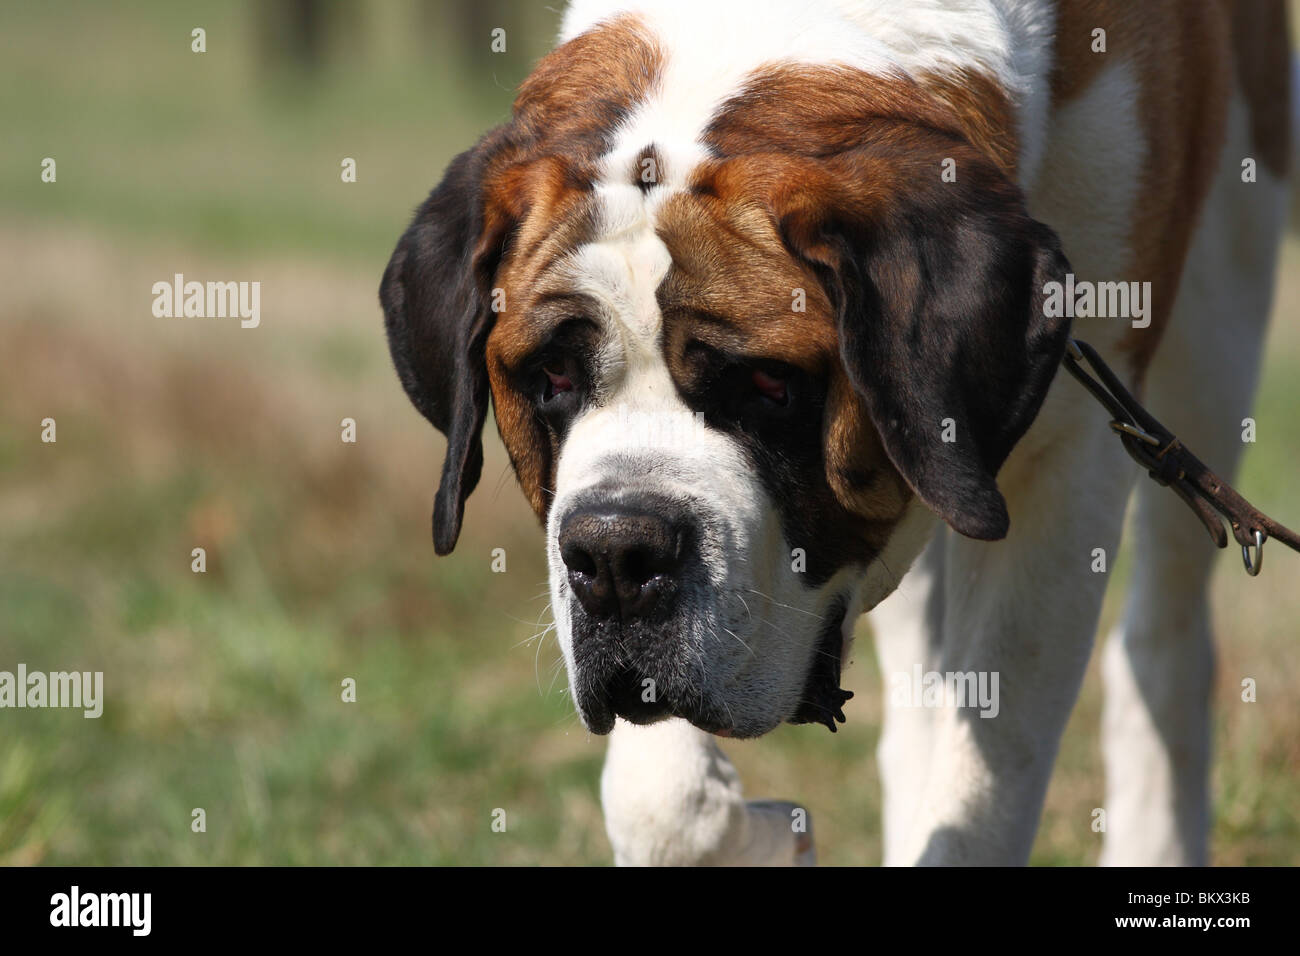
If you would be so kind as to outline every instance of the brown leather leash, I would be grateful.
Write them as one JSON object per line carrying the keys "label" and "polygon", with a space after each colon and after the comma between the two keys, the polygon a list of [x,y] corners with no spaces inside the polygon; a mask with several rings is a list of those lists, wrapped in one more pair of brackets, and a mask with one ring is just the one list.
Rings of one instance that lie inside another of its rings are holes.
{"label": "brown leather leash", "polygon": [[[1300,535],[1268,517],[1254,507],[1203,463],[1137,401],[1093,348],[1082,341],[1071,339],[1063,361],[1066,368],[1112,415],[1111,426],[1132,458],[1159,484],[1170,487],[1198,515],[1217,546],[1224,549],[1229,543],[1219,515],[1226,518],[1242,551],[1246,572],[1254,577],[1261,571],[1264,542],[1273,537],[1300,553]],[[1083,360],[1090,364],[1096,378],[1083,367]]]}

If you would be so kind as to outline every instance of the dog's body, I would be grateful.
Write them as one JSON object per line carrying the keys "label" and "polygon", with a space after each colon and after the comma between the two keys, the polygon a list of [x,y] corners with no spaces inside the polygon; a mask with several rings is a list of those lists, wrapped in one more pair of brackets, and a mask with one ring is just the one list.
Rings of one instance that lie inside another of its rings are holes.
{"label": "dog's body", "polygon": [[[1098,408],[1057,368],[1071,327],[1047,299],[1052,283],[1150,282],[1142,315],[1075,319],[1072,330],[1143,388],[1152,408],[1222,474],[1232,473],[1253,391],[1284,207],[1289,64],[1282,6],[1268,3],[1090,0],[778,0],[719,2],[576,0],[565,15],[562,42],[522,88],[513,121],[457,160],[399,245],[381,288],[395,362],[412,400],[448,437],[448,460],[433,523],[439,553],[454,545],[464,500],[477,479],[488,396],[525,493],[547,525],[554,613],[578,711],[593,732],[612,733],[601,793],[619,862],[793,862],[807,847],[781,807],[748,804],[713,736],[758,736],[782,721],[834,723],[840,706],[839,667],[859,611],[872,610],[882,673],[997,674],[996,716],[957,706],[915,707],[891,693],[879,753],[885,786],[886,862],[1001,863],[1027,860],[1057,746],[1089,657],[1107,575],[1096,572],[1099,553],[1113,559],[1135,474]],[[1172,496],[1144,482],[1136,519],[1143,546],[1128,615],[1105,649],[1106,862],[1198,863],[1206,860],[1208,708],[1212,655],[1205,587],[1214,549]]]}

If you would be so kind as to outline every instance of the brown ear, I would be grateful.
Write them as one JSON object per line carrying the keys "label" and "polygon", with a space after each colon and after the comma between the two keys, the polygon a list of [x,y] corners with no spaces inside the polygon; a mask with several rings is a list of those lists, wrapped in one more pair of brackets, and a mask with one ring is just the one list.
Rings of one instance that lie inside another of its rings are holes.
{"label": "brown ear", "polygon": [[485,180],[507,146],[506,130],[498,129],[452,161],[443,179],[421,206],[398,243],[383,276],[380,291],[391,356],[403,386],[415,407],[447,438],[447,452],[432,516],[434,551],[443,556],[454,548],[461,526],[465,500],[479,480],[483,461],[481,434],[490,400],[485,358],[486,339],[491,327],[490,286],[511,221],[507,213],[484,203]]}
{"label": "brown ear", "polygon": [[[891,461],[920,498],[960,533],[987,541],[1005,537],[1009,524],[1008,509],[995,481],[998,470],[1036,416],[1061,359],[1068,337],[1069,319],[1044,316],[1044,283],[1062,279],[1069,268],[1055,232],[1028,216],[1019,190],[992,164],[948,135],[913,127],[901,135],[883,136],[823,162],[776,206],[782,232],[793,249],[818,268],[835,309],[842,358],[848,378],[864,401]],[[941,176],[943,158],[956,157],[956,182],[945,182]]]}

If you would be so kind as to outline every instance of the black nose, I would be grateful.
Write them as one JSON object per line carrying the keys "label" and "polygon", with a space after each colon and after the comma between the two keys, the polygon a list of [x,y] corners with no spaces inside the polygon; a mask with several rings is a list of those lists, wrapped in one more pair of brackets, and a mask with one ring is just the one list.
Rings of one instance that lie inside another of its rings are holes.
{"label": "black nose", "polygon": [[565,518],[560,529],[558,543],[572,589],[588,615],[603,620],[617,618],[625,622],[646,617],[667,602],[676,589],[676,577],[682,564],[686,545],[685,523],[661,514],[630,510],[619,505],[576,510]]}

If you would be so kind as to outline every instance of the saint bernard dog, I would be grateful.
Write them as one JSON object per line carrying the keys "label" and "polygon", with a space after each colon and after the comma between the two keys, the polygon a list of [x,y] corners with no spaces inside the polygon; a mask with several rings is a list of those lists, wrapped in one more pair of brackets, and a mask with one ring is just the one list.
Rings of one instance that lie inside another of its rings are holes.
{"label": "saint bernard dog", "polygon": [[[405,393],[448,442],[431,525],[436,553],[451,552],[483,463],[482,432],[490,406],[522,491],[545,527],[552,608],[573,702],[586,729],[610,739],[600,790],[617,863],[808,863],[812,844],[794,804],[747,800],[717,738],[759,737],[781,724],[843,722],[840,674],[857,617],[870,611],[882,675],[995,676],[996,708],[974,709],[948,693],[933,707],[886,692],[880,748],[886,864],[1021,864],[1028,860],[1060,738],[1085,673],[1108,578],[1096,558],[1115,555],[1137,472],[1085,390],[1058,369],[1071,334],[1093,345],[1172,428],[1226,476],[1235,468],[1254,390],[1285,206],[1290,74],[1284,4],[1259,0],[573,0],[557,45],[520,87],[511,118],[453,161],[398,242],[379,289],[392,356]],[[1216,551],[1176,497],[1145,480],[1137,491],[1134,530],[1142,545],[1126,614],[1104,646],[1105,863],[1199,864],[1207,861],[1209,697],[1215,667],[1205,586]],[[1150,292],[1142,321],[1047,307],[1056,283],[1139,283]]]}

